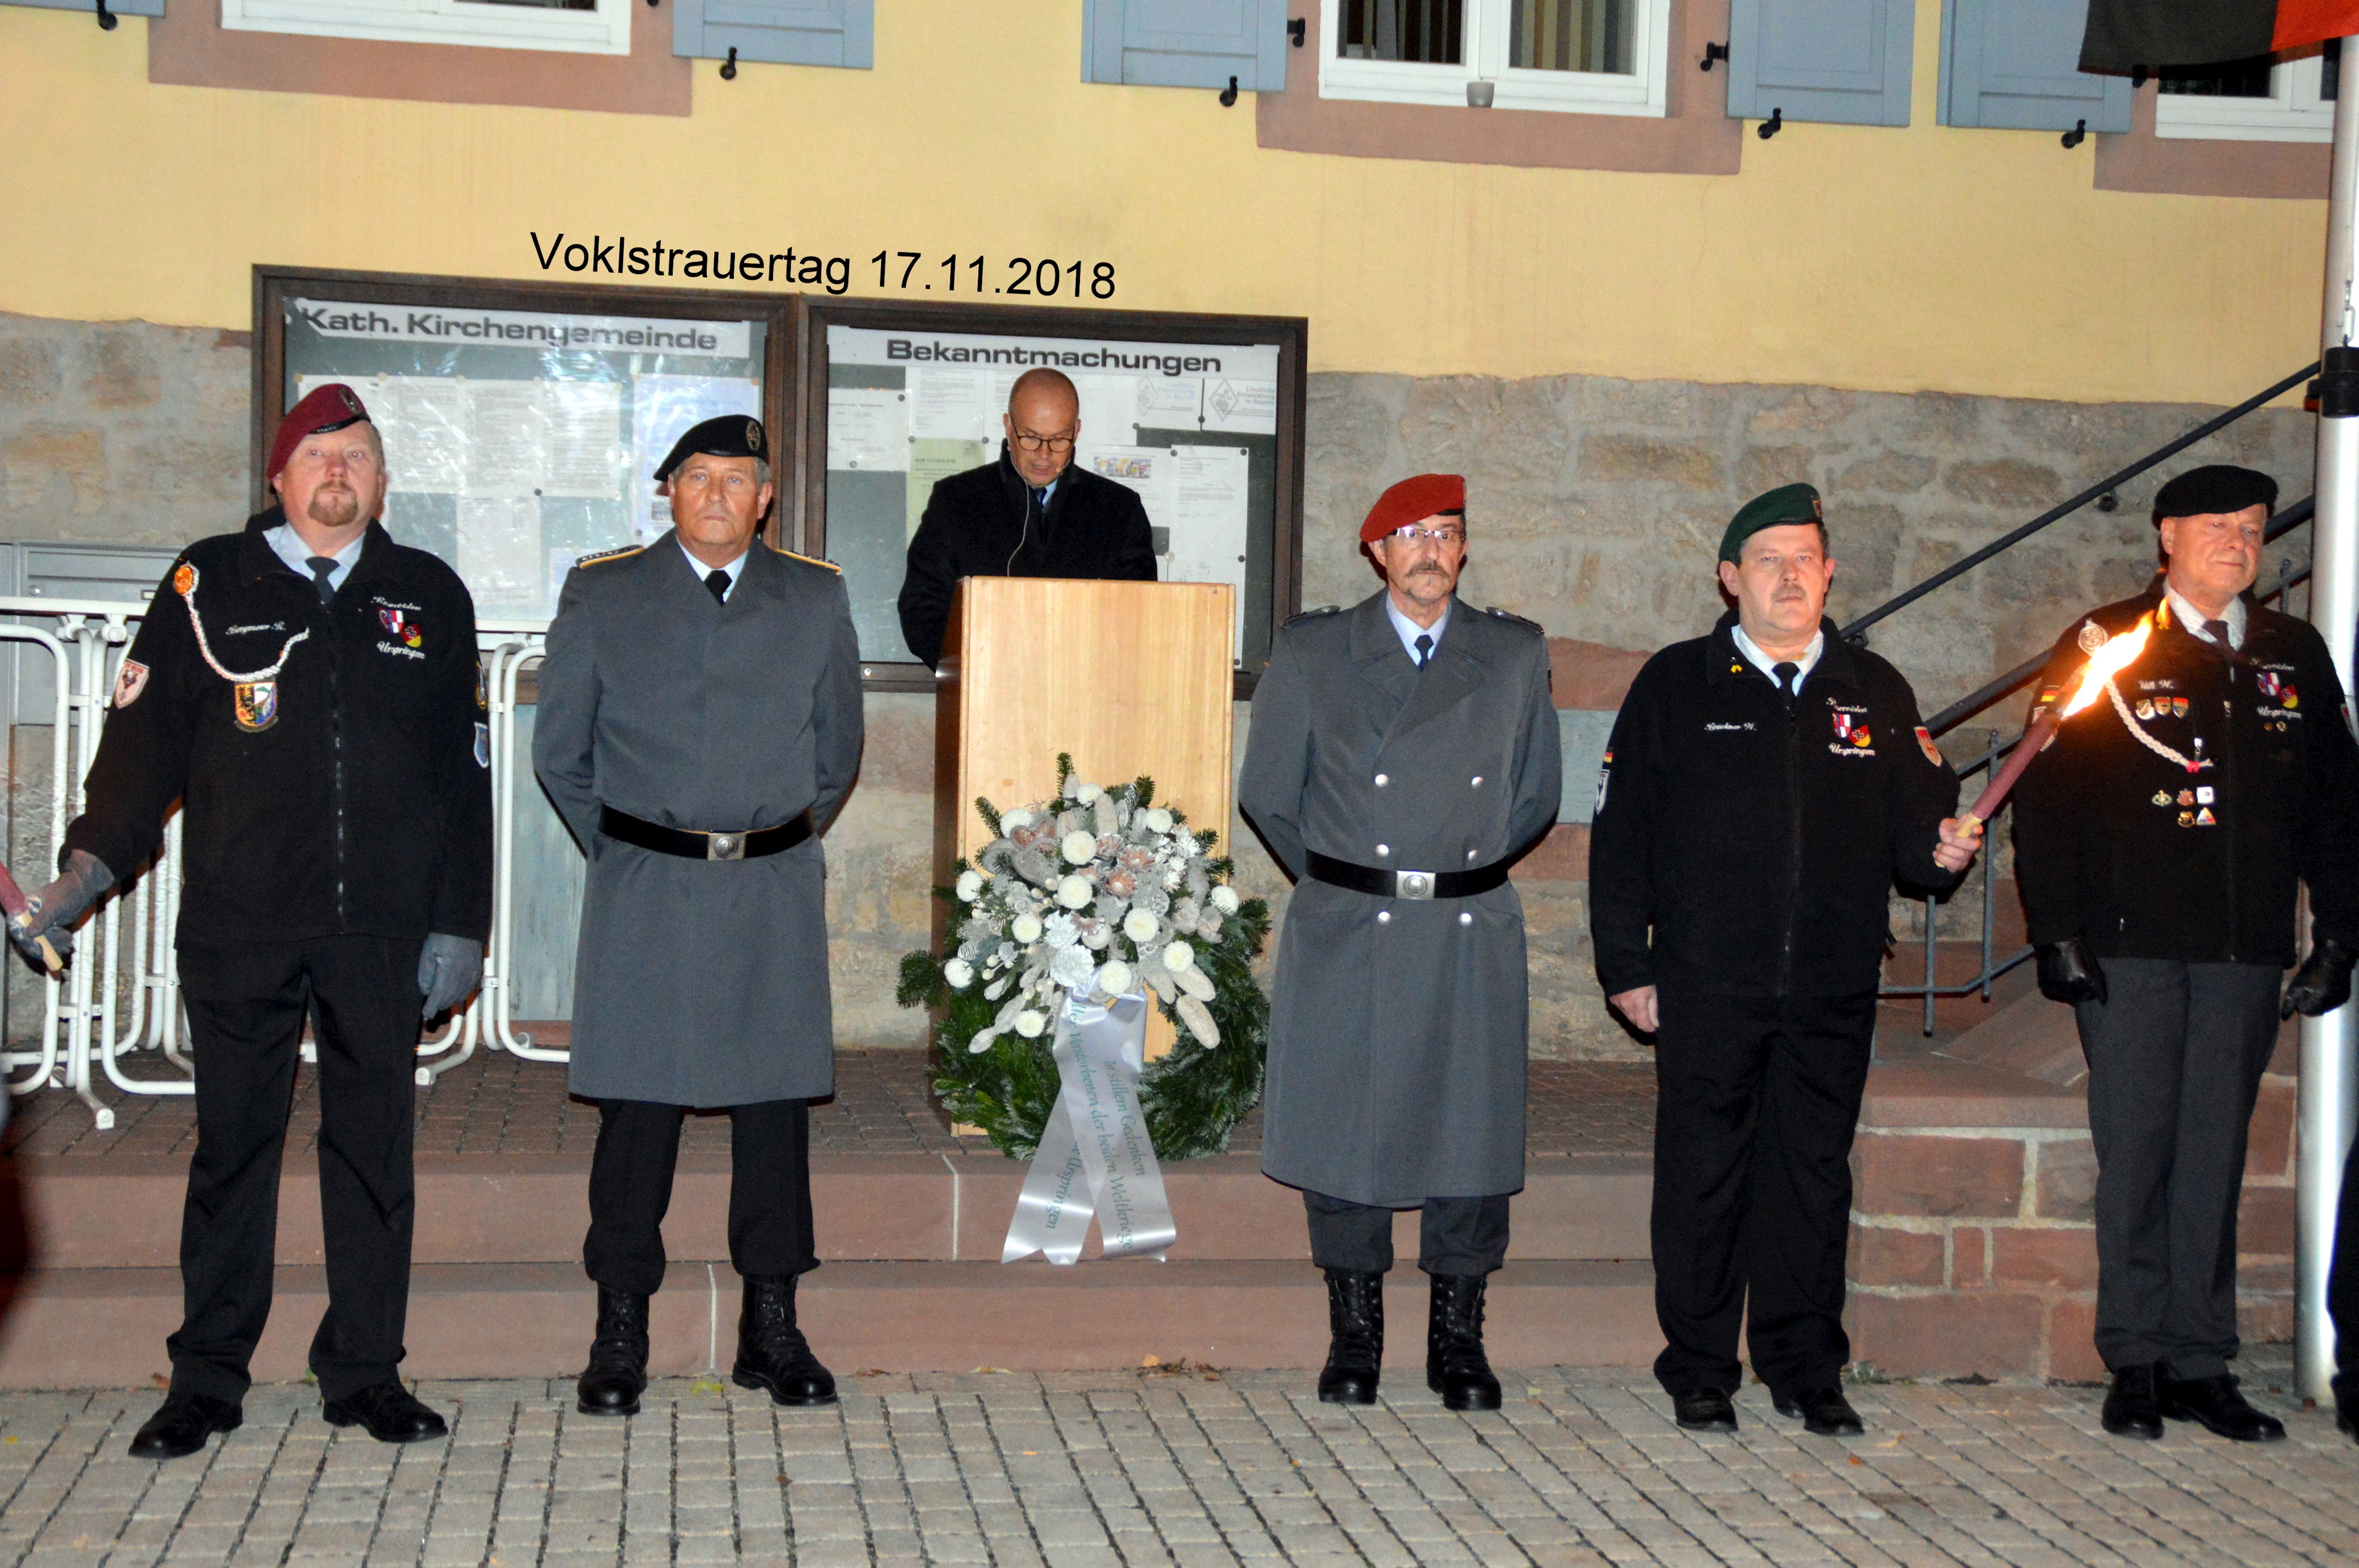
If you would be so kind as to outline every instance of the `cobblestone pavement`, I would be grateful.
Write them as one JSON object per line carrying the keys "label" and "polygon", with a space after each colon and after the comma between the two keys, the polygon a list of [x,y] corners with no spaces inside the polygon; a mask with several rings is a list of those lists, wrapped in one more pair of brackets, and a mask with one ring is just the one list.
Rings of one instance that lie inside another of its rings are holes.
{"label": "cobblestone pavement", "polygon": [[153,1390],[0,1395],[0,1563],[58,1568],[189,1563],[582,1568],[672,1563],[1222,1564],[1266,1563],[2305,1563],[2351,1561],[2359,1541],[2359,1454],[2321,1414],[2293,1413],[2284,1444],[2238,1447],[2176,1425],[2159,1444],[2117,1443],[2099,1432],[2094,1389],[1876,1385],[1854,1390],[1871,1431],[1849,1443],[1808,1438],[1748,1389],[1736,1436],[1692,1437],[1671,1425],[1665,1398],[1640,1373],[1514,1373],[1502,1413],[1457,1417],[1407,1378],[1368,1411],[1318,1405],[1302,1373],[1127,1373],[849,1377],[840,1410],[790,1411],[712,1381],[659,1384],[629,1422],[575,1415],[564,1384],[447,1383],[420,1391],[455,1419],[450,1440],[397,1450],[325,1426],[309,1389],[259,1388],[246,1400],[246,1425],[200,1456],[162,1465],[129,1460],[123,1444],[157,1400]]}
{"label": "cobblestone pavement", "polygon": [[[579,1153],[586,1162],[598,1125],[595,1107],[568,1097],[564,1066],[483,1049],[416,1097],[416,1146],[419,1153]],[[839,1049],[836,1096],[814,1106],[810,1133],[814,1151],[880,1154],[987,1152],[986,1139],[953,1137],[929,1090],[926,1053],[908,1048]],[[1527,1152],[1535,1158],[1602,1152],[1646,1152],[1651,1148],[1655,1090],[1652,1063],[1534,1062],[1527,1081]],[[128,1095],[107,1085],[96,1092],[116,1113],[115,1128],[98,1132],[87,1108],[74,1095],[50,1088],[20,1101],[0,1143],[0,1151],[38,1157],[184,1156],[194,1148],[194,1104],[190,1098]],[[315,1147],[319,1125],[316,1072],[299,1068],[287,1142],[289,1156],[308,1155]],[[727,1150],[730,1126],[724,1113],[691,1116],[682,1136],[684,1148]],[[1256,1108],[1232,1133],[1232,1152],[1259,1152],[1261,1123]],[[524,1025],[540,1044],[564,1044],[565,1025]],[[156,1069],[144,1061],[135,1071],[146,1076]]]}

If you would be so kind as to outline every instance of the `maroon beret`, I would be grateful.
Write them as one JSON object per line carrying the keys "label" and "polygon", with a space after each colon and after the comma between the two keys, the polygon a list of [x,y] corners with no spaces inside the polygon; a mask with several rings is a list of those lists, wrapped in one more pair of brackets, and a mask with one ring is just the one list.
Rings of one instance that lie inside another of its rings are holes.
{"label": "maroon beret", "polygon": [[266,471],[266,480],[276,480],[302,440],[311,435],[337,430],[369,419],[369,414],[355,392],[345,384],[332,383],[317,387],[285,414],[274,439]]}
{"label": "maroon beret", "polygon": [[1465,501],[1465,482],[1462,475],[1419,474],[1394,484],[1383,492],[1364,520],[1359,535],[1364,542],[1371,542],[1436,514],[1463,514]]}

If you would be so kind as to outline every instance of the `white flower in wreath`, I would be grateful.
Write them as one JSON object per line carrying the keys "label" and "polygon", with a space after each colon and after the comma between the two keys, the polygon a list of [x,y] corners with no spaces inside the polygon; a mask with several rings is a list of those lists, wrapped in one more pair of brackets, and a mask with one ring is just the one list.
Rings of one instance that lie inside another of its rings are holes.
{"label": "white flower in wreath", "polygon": [[984,879],[978,871],[969,870],[959,873],[956,883],[956,895],[961,902],[972,903],[979,898],[984,885]]}
{"label": "white flower in wreath", "polygon": [[1078,874],[1072,874],[1064,878],[1058,886],[1055,895],[1056,903],[1067,909],[1081,909],[1094,900],[1096,891],[1087,879]]}
{"label": "white flower in wreath", "polygon": [[1240,905],[1240,898],[1233,886],[1223,884],[1213,888],[1210,895],[1212,905],[1223,914],[1235,914]]}
{"label": "white flower in wreath", "polygon": [[1063,837],[1060,846],[1061,855],[1067,862],[1076,865],[1086,864],[1095,857],[1097,849],[1096,835],[1077,827]]}
{"label": "white flower in wreath", "polygon": [[1132,988],[1135,979],[1131,966],[1118,959],[1110,961],[1098,969],[1096,982],[1099,989],[1108,995],[1120,996],[1127,993]]}
{"label": "white flower in wreath", "polygon": [[1027,946],[1038,941],[1041,936],[1043,929],[1042,923],[1038,917],[1027,912],[1017,915],[1010,925],[1010,933],[1016,943]]}
{"label": "white flower in wreath", "polygon": [[954,989],[963,990],[972,984],[975,977],[973,967],[964,959],[953,957],[944,965],[944,977],[948,984]]}
{"label": "white flower in wreath", "polygon": [[1014,1022],[1014,1031],[1025,1039],[1036,1039],[1044,1032],[1048,1020],[1046,1014],[1037,1010],[1027,1009],[1018,1014]]}
{"label": "white flower in wreath", "polygon": [[1071,914],[1059,912],[1042,920],[1043,938],[1052,949],[1065,949],[1072,946],[1081,939],[1078,923]]}
{"label": "white flower in wreath", "polygon": [[1122,927],[1123,935],[1134,943],[1143,942],[1153,936],[1160,925],[1156,914],[1144,909],[1134,908],[1123,919]]}
{"label": "white flower in wreath", "polygon": [[1161,807],[1153,807],[1145,813],[1145,823],[1150,831],[1158,835],[1169,833],[1174,824],[1170,811]]}
{"label": "white flower in wreath", "polygon": [[1194,964],[1194,954],[1191,946],[1186,942],[1173,941],[1164,950],[1163,960],[1167,968],[1175,973],[1189,969]]}
{"label": "white flower in wreath", "polygon": [[1011,836],[1015,829],[1030,827],[1035,818],[1030,811],[1021,808],[1005,813],[1001,818],[1001,831]]}
{"label": "white flower in wreath", "polygon": [[1104,921],[1093,918],[1084,918],[1079,922],[1083,945],[1093,950],[1103,950],[1110,945],[1114,935],[1113,927]]}
{"label": "white flower in wreath", "polygon": [[1060,947],[1050,962],[1049,977],[1055,985],[1069,990],[1080,989],[1089,984],[1098,967],[1094,956],[1088,948],[1077,945]]}
{"label": "white flower in wreath", "polygon": [[1081,805],[1086,806],[1093,806],[1104,793],[1101,787],[1093,784],[1082,784],[1071,796]]}

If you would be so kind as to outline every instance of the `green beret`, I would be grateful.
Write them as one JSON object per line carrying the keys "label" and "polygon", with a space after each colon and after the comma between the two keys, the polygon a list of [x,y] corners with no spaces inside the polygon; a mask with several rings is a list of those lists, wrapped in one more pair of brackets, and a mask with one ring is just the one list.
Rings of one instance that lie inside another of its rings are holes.
{"label": "green beret", "polygon": [[1719,560],[1740,563],[1743,543],[1755,534],[1767,528],[1793,524],[1823,524],[1823,513],[1820,493],[1807,481],[1780,486],[1754,498],[1735,514],[1723,535],[1719,552]]}

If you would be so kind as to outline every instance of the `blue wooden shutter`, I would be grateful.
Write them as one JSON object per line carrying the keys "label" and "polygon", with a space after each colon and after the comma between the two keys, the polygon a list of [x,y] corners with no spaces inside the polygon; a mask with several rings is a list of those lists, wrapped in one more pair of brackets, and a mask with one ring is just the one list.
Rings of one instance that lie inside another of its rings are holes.
{"label": "blue wooden shutter", "polygon": [[[107,0],[107,9],[112,15],[159,17],[165,14],[165,0]],[[0,0],[0,5],[17,5],[82,12],[93,17],[92,26],[97,27],[95,0]]]}
{"label": "blue wooden shutter", "polygon": [[2090,132],[2122,133],[2130,129],[2132,87],[2127,78],[2088,75],[2077,70],[2089,0],[1945,0],[1939,123],[1953,126],[2070,131],[2083,121]]}
{"label": "blue wooden shutter", "polygon": [[873,64],[874,0],[673,0],[674,54],[689,58],[725,59],[734,48],[740,60],[870,69]]}
{"label": "blue wooden shutter", "polygon": [[1732,0],[1730,57],[1727,65],[1727,114],[1733,117],[1765,119],[1778,112],[1784,120],[1886,125],[1908,124],[1914,0]]}
{"label": "blue wooden shutter", "polygon": [[1234,77],[1241,91],[1275,92],[1284,90],[1288,48],[1286,0],[1085,0],[1082,80],[1093,82],[1224,89]]}

